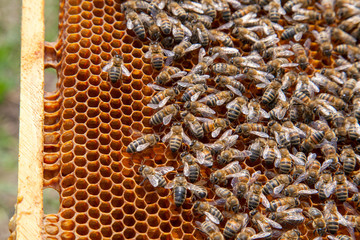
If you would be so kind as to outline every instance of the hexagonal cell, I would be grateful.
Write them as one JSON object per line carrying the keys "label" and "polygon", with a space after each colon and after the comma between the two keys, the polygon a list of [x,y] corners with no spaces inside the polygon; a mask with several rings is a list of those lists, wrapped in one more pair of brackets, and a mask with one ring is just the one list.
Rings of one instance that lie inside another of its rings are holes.
{"label": "hexagonal cell", "polygon": [[159,229],[157,228],[149,228],[147,232],[147,236],[151,239],[158,239],[161,233]]}

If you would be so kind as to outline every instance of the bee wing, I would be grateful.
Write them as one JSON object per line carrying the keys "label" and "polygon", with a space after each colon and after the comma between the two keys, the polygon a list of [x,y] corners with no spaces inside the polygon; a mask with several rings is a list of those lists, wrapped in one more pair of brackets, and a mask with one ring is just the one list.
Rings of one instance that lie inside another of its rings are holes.
{"label": "bee wing", "polygon": [[250,237],[251,240],[258,239],[266,238],[270,236],[272,233],[270,232],[262,232],[257,234],[256,234]]}
{"label": "bee wing", "polygon": [[157,18],[156,21],[156,25],[159,27],[161,27],[162,23],[162,19],[161,18]]}
{"label": "bee wing", "polygon": [[163,123],[164,125],[168,125],[170,123],[172,116],[172,114],[170,114],[166,116],[163,118]]}
{"label": "bee wing", "polygon": [[250,112],[246,105],[244,105],[246,104],[242,105],[241,110],[242,113],[246,115],[249,115],[249,111]]}
{"label": "bee wing", "polygon": [[224,24],[218,27],[219,28],[215,29],[220,31],[221,30],[230,29],[234,24],[234,22],[232,21],[229,22]]}
{"label": "bee wing", "polygon": [[103,67],[102,71],[106,72],[111,68],[112,64],[112,59],[110,62]]}
{"label": "bee wing", "polygon": [[193,86],[194,84],[186,82],[178,81],[177,84],[182,87],[187,87],[185,88]]}
{"label": "bee wing", "polygon": [[215,129],[211,134],[212,137],[215,138],[219,135],[222,129],[223,128],[219,127]]}
{"label": "bee wing", "polygon": [[164,107],[170,98],[170,96],[167,96],[169,97],[165,97],[162,101],[159,102],[159,108],[160,108]]}
{"label": "bee wing", "polygon": [[204,41],[204,39],[202,31],[198,28],[195,30],[197,30],[197,34],[200,41],[202,44]]}
{"label": "bee wing", "polygon": [[122,74],[128,77],[131,75],[130,71],[126,68],[124,64],[121,65]]}
{"label": "bee wing", "polygon": [[274,166],[277,168],[279,168],[281,158],[276,158],[275,163],[274,161]]}
{"label": "bee wing", "polygon": [[295,181],[294,183],[295,185],[303,181],[307,178],[308,174],[306,173],[307,172],[303,173],[300,175],[299,176]]}
{"label": "bee wing", "polygon": [[172,136],[173,132],[171,129],[170,132],[165,135],[162,139],[162,142],[167,142],[170,138]]}
{"label": "bee wing", "polygon": [[280,229],[282,229],[282,226],[278,223],[268,218],[265,218],[265,221],[270,224],[273,228]]}
{"label": "bee wing", "polygon": [[301,208],[291,208],[293,209],[289,209],[285,211],[283,211],[289,214],[302,213],[303,211],[303,209]]}
{"label": "bee wing", "polygon": [[267,37],[265,37],[267,38],[260,40],[264,42],[267,47],[275,44],[279,42],[280,41],[276,34],[272,34],[274,35],[271,35]]}
{"label": "bee wing", "polygon": [[250,131],[250,133],[260,137],[266,138],[270,138],[270,137],[267,133],[256,131]]}
{"label": "bee wing", "polygon": [[223,105],[226,101],[228,99],[220,99],[222,100],[217,100],[216,103],[217,106],[219,106]]}
{"label": "bee wing", "polygon": [[185,50],[185,52],[189,52],[197,49],[201,47],[201,44],[194,44],[190,46],[190,47]]}
{"label": "bee wing", "polygon": [[320,173],[321,172],[327,168],[332,164],[333,160],[334,159],[330,159],[325,161],[324,161],[320,169]]}
{"label": "bee wing", "polygon": [[171,51],[166,49],[162,49],[163,53],[167,56],[169,57],[173,57],[174,55],[175,54]]}
{"label": "bee wing", "polygon": [[226,107],[227,109],[231,108],[236,104],[237,100],[235,98],[234,100],[228,103],[227,103]]}
{"label": "bee wing", "polygon": [[268,114],[265,110],[261,109],[260,110],[260,115],[264,118],[270,118],[269,112]]}
{"label": "bee wing", "polygon": [[346,180],[347,188],[348,186],[349,191],[356,193],[360,192],[359,191],[357,187],[354,183],[351,182]]}
{"label": "bee wing", "polygon": [[169,172],[174,170],[174,167],[169,166],[165,166],[163,167],[159,167],[155,168],[155,171],[162,175],[164,175]]}
{"label": "bee wing", "polygon": [[247,34],[244,36],[254,42],[258,42],[259,40],[250,35]]}
{"label": "bee wing", "polygon": [[191,145],[191,140],[184,132],[182,134],[182,138],[185,144],[190,145]]}
{"label": "bee wing", "polygon": [[189,170],[189,164],[186,162],[184,162],[184,171],[183,169],[184,173],[184,176],[189,176],[190,171]]}
{"label": "bee wing", "polygon": [[263,151],[262,155],[265,160],[268,156],[268,155],[270,148],[268,145],[266,145]]}
{"label": "bee wing", "polygon": [[220,224],[220,221],[218,219],[208,212],[204,212],[204,213],[209,220],[216,224]]}
{"label": "bee wing", "polygon": [[181,28],[182,28],[185,34],[185,36],[190,37],[192,36],[192,33],[189,28],[188,28],[182,24],[181,23]]}
{"label": "bee wing", "polygon": [[301,14],[294,14],[293,17],[294,20],[299,21],[303,21],[309,19],[309,17]]}
{"label": "bee wing", "polygon": [[286,102],[286,97],[283,91],[281,90],[279,90],[278,93],[278,98],[283,101]]}
{"label": "bee wing", "polygon": [[147,175],[147,177],[149,181],[153,187],[157,187],[159,182],[158,179],[159,178],[157,178],[153,175]]}
{"label": "bee wing", "polygon": [[203,92],[197,92],[192,96],[191,97],[191,101],[193,102],[197,100],[202,93]]}
{"label": "bee wing", "polygon": [[302,38],[303,32],[301,32],[297,33],[294,37],[295,41],[298,41]]}
{"label": "bee wing", "polygon": [[351,206],[348,202],[344,202],[343,205],[346,211],[354,215],[358,215],[358,214],[354,207]]}
{"label": "bee wing", "polygon": [[151,58],[152,53],[149,49],[149,51],[145,53],[144,57],[147,58]]}
{"label": "bee wing", "polygon": [[297,165],[305,166],[305,162],[301,159],[292,154],[289,154],[291,158],[295,163]]}
{"label": "bee wing", "polygon": [[255,86],[258,88],[265,88],[269,85],[266,83],[260,83]]}
{"label": "bee wing", "polygon": [[241,167],[239,163],[240,162],[234,161],[236,162],[232,162],[230,163],[221,170],[228,170],[233,168],[236,169],[241,169]]}
{"label": "bee wing", "polygon": [[317,41],[321,40],[320,39],[320,35],[319,32],[315,31],[317,30],[313,30],[311,31]]}
{"label": "bee wing", "polygon": [[234,156],[241,159],[241,160],[245,159],[245,158],[250,156],[252,153],[253,152],[246,150],[242,150],[244,151],[239,151],[239,153]]}
{"label": "bee wing", "polygon": [[282,191],[285,186],[284,184],[280,184],[280,185],[274,188],[273,192],[274,194],[278,194]]}
{"label": "bee wing", "polygon": [[276,211],[278,212],[282,212],[286,210],[291,206],[289,205],[285,205],[278,207]]}
{"label": "bee wing", "polygon": [[139,145],[136,149],[137,152],[143,151],[145,149],[149,146],[150,146],[150,143],[147,143]]}
{"label": "bee wing", "polygon": [[330,197],[331,194],[333,194],[336,188],[336,182],[334,182],[336,181],[332,182],[324,186],[324,193],[326,197]]}
{"label": "bee wing", "polygon": [[127,19],[127,28],[131,30],[135,27],[134,26],[133,22],[129,19]]}
{"label": "bee wing", "polygon": [[317,194],[318,192],[318,191],[314,189],[310,189],[308,190],[300,190],[298,193],[302,195],[308,195]]}
{"label": "bee wing", "polygon": [[148,104],[147,106],[153,109],[155,109],[160,108],[159,104]]}
{"label": "bee wing", "polygon": [[260,196],[262,204],[264,207],[269,208],[270,207],[270,203],[266,197],[262,192],[260,195]]}
{"label": "bee wing", "polygon": [[172,189],[175,185],[173,181],[172,181],[168,183],[167,184],[164,188],[167,189]]}
{"label": "bee wing", "polygon": [[202,107],[201,107],[197,109],[203,116],[208,116],[210,117],[216,113],[214,110],[206,106]]}
{"label": "bee wing", "polygon": [[320,180],[316,183],[314,187],[316,188],[314,189],[319,189],[324,183],[322,179],[320,177]]}

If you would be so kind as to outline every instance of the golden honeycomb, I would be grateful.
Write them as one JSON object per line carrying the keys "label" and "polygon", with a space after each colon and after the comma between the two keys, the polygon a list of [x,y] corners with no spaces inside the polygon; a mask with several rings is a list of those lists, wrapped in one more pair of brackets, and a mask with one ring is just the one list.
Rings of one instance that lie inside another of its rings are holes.
{"label": "golden honeycomb", "polygon": [[[45,44],[45,65],[56,69],[59,77],[56,92],[46,92],[44,106],[45,111],[44,130],[44,187],[53,188],[60,193],[60,208],[58,214],[44,215],[44,239],[93,239],[206,239],[205,235],[198,230],[195,221],[204,221],[205,217],[193,212],[192,194],[188,190],[186,202],[179,208],[175,207],[171,195],[172,191],[164,188],[155,188],[147,181],[142,183],[143,179],[137,171],[140,163],[150,166],[173,166],[176,170],[181,166],[178,153],[172,153],[165,143],[160,143],[140,153],[128,154],[125,148],[136,138],[136,132],[161,134],[169,132],[169,127],[152,127],[149,123],[150,118],[156,111],[146,106],[156,92],[146,85],[152,83],[158,72],[153,69],[149,60],[143,57],[149,48],[150,40],[140,41],[132,31],[126,28],[125,15],[121,11],[121,2],[112,0],[96,0],[92,1],[72,0],[60,2],[58,42]],[[111,83],[106,73],[102,71],[105,62],[110,62],[114,53],[120,53],[126,66],[131,73],[131,77],[124,77],[116,83]],[[334,61],[322,57],[312,35],[308,31],[299,43],[304,43],[307,38],[312,38],[309,56],[312,65],[317,69],[324,67],[334,67]],[[173,65],[189,71],[198,63],[198,51],[194,51]],[[260,170],[263,174],[267,169],[262,164],[260,159],[252,163],[248,159],[240,164],[251,173]],[[304,223],[298,226],[304,240],[317,237],[312,228]],[[310,198],[300,199],[304,203],[321,208],[323,204],[315,194]],[[236,47],[242,53],[248,53],[252,50],[249,45],[232,38]],[[244,138],[240,137],[236,147],[242,150],[252,142],[254,138]],[[261,91],[249,83],[244,83],[254,96],[261,96]],[[207,188],[209,192],[206,201],[213,201],[216,197],[209,182]],[[208,179],[211,170],[202,167],[201,178]],[[313,24],[309,30],[323,31],[324,27],[320,24]],[[217,107],[218,117],[225,117],[225,108]],[[212,22],[213,29],[223,24],[222,19]],[[166,174],[166,180],[170,181],[175,177],[175,172]],[[258,180],[263,183],[269,181],[264,174]],[[344,215],[345,209],[338,203],[338,210]],[[346,228],[341,226],[338,234],[346,233]],[[315,71],[308,67],[307,72],[311,77]],[[213,142],[215,139],[205,138],[203,142]],[[245,121],[242,117],[237,123]],[[219,227],[223,229],[225,221]],[[241,205],[246,204],[242,198]],[[282,40],[280,44],[289,42]],[[360,239],[360,234],[355,234]]]}

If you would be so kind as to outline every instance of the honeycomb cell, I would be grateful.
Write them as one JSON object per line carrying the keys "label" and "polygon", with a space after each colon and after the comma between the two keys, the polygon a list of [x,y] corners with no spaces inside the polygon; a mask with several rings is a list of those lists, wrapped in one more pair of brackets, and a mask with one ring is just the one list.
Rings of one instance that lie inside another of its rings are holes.
{"label": "honeycomb cell", "polygon": [[61,229],[65,230],[66,231],[72,231],[75,227],[75,222],[72,220],[64,220],[62,221],[61,222]]}
{"label": "honeycomb cell", "polygon": [[[111,205],[114,207],[121,207],[124,203],[124,199],[121,197],[113,197],[111,201]],[[124,212],[127,214],[132,214],[135,210],[134,206],[128,204],[124,206]]]}
{"label": "honeycomb cell", "polygon": [[147,232],[148,237],[151,239],[158,239],[161,233],[159,229],[157,228],[149,228]]}

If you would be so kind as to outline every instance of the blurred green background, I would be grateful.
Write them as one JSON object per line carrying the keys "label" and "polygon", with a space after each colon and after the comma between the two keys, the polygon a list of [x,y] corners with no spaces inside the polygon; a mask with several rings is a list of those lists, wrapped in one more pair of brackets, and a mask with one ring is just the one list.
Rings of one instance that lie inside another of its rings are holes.
{"label": "blurred green background", "polygon": [[[10,1],[0,0],[1,5],[0,10],[0,102],[0,239],[7,239],[9,235],[8,226],[8,222],[14,212],[14,204],[16,203],[17,189],[17,167],[18,145],[19,98],[20,74],[20,49],[21,9],[22,3],[20,0]],[[58,19],[59,1],[53,0],[45,0],[45,39],[48,41],[56,41],[58,30]],[[56,213],[59,205],[58,194],[54,191],[45,191],[44,196],[44,209],[45,213]],[[56,77],[55,70],[46,70],[45,74],[46,90],[50,91],[55,89]]]}

